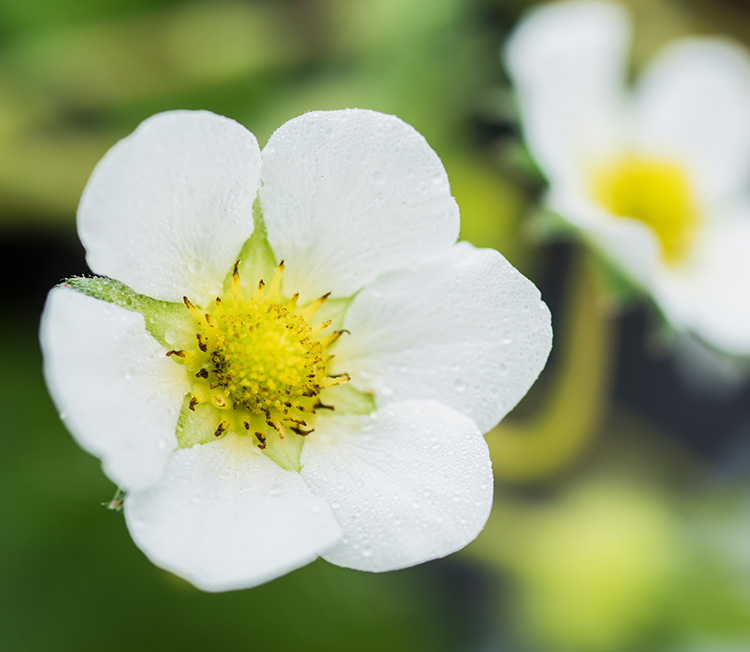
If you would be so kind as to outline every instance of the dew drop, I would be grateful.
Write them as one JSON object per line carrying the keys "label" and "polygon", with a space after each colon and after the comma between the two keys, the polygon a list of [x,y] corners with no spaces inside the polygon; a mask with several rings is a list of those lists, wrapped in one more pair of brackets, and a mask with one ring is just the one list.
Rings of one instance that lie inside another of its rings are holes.
{"label": "dew drop", "polygon": [[202,268],[202,265],[200,261],[196,259],[192,259],[188,264],[188,268],[191,273],[196,274],[200,272]]}
{"label": "dew drop", "polygon": [[272,486],[269,492],[271,496],[276,497],[280,497],[283,493],[283,492],[282,488],[278,485],[273,485],[275,486]]}
{"label": "dew drop", "polygon": [[177,332],[173,330],[167,330],[164,335],[164,339],[169,345],[175,344],[178,340],[179,336]]}
{"label": "dew drop", "polygon": [[460,378],[457,378],[454,382],[454,386],[457,392],[463,392],[466,388],[466,384],[464,380]]}
{"label": "dew drop", "polygon": [[502,333],[501,340],[503,344],[511,344],[513,340],[512,336],[509,330],[507,330]]}
{"label": "dew drop", "polygon": [[371,557],[373,553],[372,554],[372,550],[368,547],[364,547],[362,551],[362,555],[365,557]]}
{"label": "dew drop", "polygon": [[421,508],[419,507],[421,507],[420,503],[415,501],[415,502],[412,503],[412,508],[416,510]]}

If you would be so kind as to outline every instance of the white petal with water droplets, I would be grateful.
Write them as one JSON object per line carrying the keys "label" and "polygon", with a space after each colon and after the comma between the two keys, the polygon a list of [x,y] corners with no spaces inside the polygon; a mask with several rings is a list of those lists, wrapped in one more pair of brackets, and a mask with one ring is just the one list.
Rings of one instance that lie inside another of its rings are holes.
{"label": "white petal with water droplets", "polygon": [[493,480],[487,444],[471,419],[433,401],[413,401],[393,404],[368,416],[322,417],[318,419],[315,433],[308,438],[302,453],[302,477],[311,490],[328,501],[344,530],[344,537],[340,544],[323,555],[326,560],[341,566],[377,572],[398,569],[445,556],[463,547],[475,538],[484,526],[492,506]]}
{"label": "white petal with water droplets", "polygon": [[155,115],[142,123],[135,132],[115,145],[96,166],[81,198],[77,220],[79,235],[87,251],[87,260],[92,271],[123,281],[138,292],[160,299],[178,301],[187,294],[195,301],[203,301],[215,295],[244,243],[253,231],[252,207],[259,183],[260,153],[256,139],[247,129],[232,120],[207,112],[174,111]]}
{"label": "white petal with water droplets", "polygon": [[348,109],[343,111],[309,112],[284,124],[273,134],[263,151],[262,184],[260,198],[270,243],[277,258],[287,263],[283,282],[290,292],[300,292],[304,299],[311,299],[330,291],[337,297],[348,297],[383,272],[425,257],[450,246],[458,235],[459,216],[456,204],[451,195],[447,176],[439,158],[417,131],[396,117],[366,110]]}
{"label": "white petal with water droplets", "polygon": [[342,337],[334,351],[334,372],[350,374],[356,389],[375,394],[378,405],[404,400],[433,399],[467,415],[484,431],[489,430],[524,396],[544,366],[551,347],[552,334],[549,312],[536,287],[494,250],[477,249],[466,243],[461,243],[428,261],[386,274],[356,294],[343,324],[351,333]]}
{"label": "white petal with water droplets", "polygon": [[189,389],[184,367],[166,357],[166,350],[147,333],[143,315],[84,295],[67,288],[55,288],[50,292],[42,318],[40,336],[44,359],[44,372],[50,392],[69,429],[81,446],[101,459],[106,473],[118,485],[129,490],[150,486],[160,478],[167,457],[176,446],[175,428],[182,401]]}
{"label": "white petal with water droplets", "polygon": [[223,591],[256,586],[308,563],[339,541],[341,529],[326,502],[311,494],[297,473],[284,470],[258,451],[250,437],[229,436],[214,442],[176,451],[170,458],[161,482],[148,490],[128,493],[125,502],[125,514],[129,530],[135,542],[155,564],[173,572],[206,591]]}

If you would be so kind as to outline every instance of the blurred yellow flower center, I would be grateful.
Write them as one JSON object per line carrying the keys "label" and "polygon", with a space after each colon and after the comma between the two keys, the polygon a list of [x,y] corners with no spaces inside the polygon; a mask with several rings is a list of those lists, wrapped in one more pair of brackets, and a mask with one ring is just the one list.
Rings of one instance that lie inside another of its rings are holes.
{"label": "blurred yellow flower center", "polygon": [[651,227],[658,238],[664,258],[668,263],[679,263],[688,251],[697,221],[694,200],[687,177],[683,169],[671,162],[628,155],[610,164],[599,167],[594,173],[592,187],[595,199],[614,215],[639,220]]}
{"label": "blurred yellow flower center", "polygon": [[218,412],[215,436],[220,436],[230,431],[249,432],[255,436],[259,447],[264,449],[269,427],[283,439],[287,430],[303,436],[311,432],[307,420],[321,405],[317,398],[322,389],[348,382],[348,376],[332,377],[327,374],[327,347],[339,337],[342,330],[323,337],[323,332],[332,323],[328,319],[312,327],[308,322],[327,299],[326,295],[303,307],[297,307],[298,294],[284,300],[280,294],[283,263],[279,265],[269,287],[261,280],[251,295],[247,296],[240,282],[237,263],[233,269],[231,290],[206,309],[195,306],[186,296],[183,301],[196,322],[196,343],[193,350],[171,350],[167,355],[186,364],[192,386],[189,409],[193,411],[209,406]]}

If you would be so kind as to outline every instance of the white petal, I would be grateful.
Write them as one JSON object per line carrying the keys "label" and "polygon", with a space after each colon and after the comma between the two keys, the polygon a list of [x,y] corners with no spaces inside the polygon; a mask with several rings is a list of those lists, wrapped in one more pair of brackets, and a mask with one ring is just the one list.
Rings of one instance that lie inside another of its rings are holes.
{"label": "white petal", "polygon": [[375,394],[378,405],[404,400],[433,399],[470,417],[483,432],[489,430],[523,397],[543,368],[550,350],[552,336],[549,312],[536,287],[494,250],[480,250],[462,242],[427,262],[386,274],[356,295],[346,316],[344,326],[350,333],[339,340],[334,359],[336,373],[349,372],[354,387]]}
{"label": "white petal", "polygon": [[64,288],[55,288],[50,292],[41,322],[40,337],[44,360],[44,372],[49,390],[69,429],[82,447],[102,459],[104,471],[118,485],[128,490],[149,486],[159,479],[169,454],[176,446],[175,429],[179,410],[189,387],[184,368],[165,356],[166,351],[145,331],[144,316]]}
{"label": "white petal", "polygon": [[654,279],[661,265],[661,250],[655,232],[642,221],[613,215],[582,195],[568,192],[566,188],[553,186],[547,198],[547,205],[580,230],[582,236],[601,252],[606,260],[611,261],[628,277],[643,288],[651,288]]}
{"label": "white petal", "polygon": [[465,546],[479,534],[489,516],[493,493],[493,479],[487,446],[475,424],[463,415],[432,401],[414,401],[394,404],[369,416],[322,417],[306,442],[302,455],[302,477],[313,492],[328,500],[346,533],[341,543],[322,557],[340,566],[377,572],[397,569],[445,556]]}
{"label": "white petal", "polygon": [[697,241],[693,254],[684,267],[665,270],[654,291],[655,298],[667,317],[677,328],[689,330],[713,346],[729,353],[744,355],[750,354],[750,292],[747,287],[750,276],[750,205],[736,215],[708,224]]}
{"label": "white petal", "polygon": [[417,131],[396,117],[371,111],[350,109],[341,111],[311,112],[287,122],[274,133],[263,151],[262,185],[260,197],[270,243],[277,257],[286,261],[285,288],[311,299],[330,291],[336,296],[349,296],[383,272],[451,246],[457,237],[459,221],[458,209],[451,195],[447,176],[439,158]]}
{"label": "white petal", "polygon": [[249,437],[233,437],[176,451],[170,459],[161,482],[151,489],[129,493],[125,501],[125,514],[129,530],[135,542],[154,563],[183,577],[201,589],[209,591],[225,591],[255,586],[306,564],[341,539],[341,529],[326,502],[312,495],[297,473],[284,470],[258,451]]}
{"label": "white petal", "polygon": [[508,69],[518,95],[526,140],[534,156],[550,179],[570,181],[592,159],[599,159],[620,146],[623,114],[623,92],[630,32],[628,18],[618,5],[602,2],[580,1],[558,3],[531,10],[508,40],[505,56]]}
{"label": "white petal", "polygon": [[134,133],[114,146],[96,167],[84,191],[78,210],[78,231],[87,252],[87,261],[93,271],[125,282],[138,292],[160,299],[178,301],[187,293],[194,300],[202,301],[216,293],[242,246],[253,230],[252,207],[259,183],[260,154],[256,138],[241,125],[229,119],[206,112],[175,111],[156,115],[143,122]]}
{"label": "white petal", "polygon": [[640,149],[668,156],[688,163],[704,197],[715,201],[738,189],[746,177],[750,158],[750,59],[745,50],[730,42],[717,39],[686,39],[668,47],[657,57],[640,78],[636,94],[638,122],[634,129],[640,140]]}

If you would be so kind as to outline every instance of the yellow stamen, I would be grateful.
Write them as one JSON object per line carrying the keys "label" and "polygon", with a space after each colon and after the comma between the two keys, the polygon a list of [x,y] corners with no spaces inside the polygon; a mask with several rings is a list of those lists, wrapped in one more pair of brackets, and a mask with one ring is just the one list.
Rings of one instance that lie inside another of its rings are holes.
{"label": "yellow stamen", "polygon": [[689,250],[697,223],[697,212],[688,177],[683,169],[672,162],[633,155],[627,155],[610,164],[599,167],[592,176],[592,188],[594,197],[609,211],[617,216],[639,220],[652,228],[659,241],[664,259],[669,263],[677,263],[683,260]]}
{"label": "yellow stamen", "polygon": [[195,412],[198,404],[203,404],[200,410],[215,410],[219,425],[213,434],[218,438],[228,432],[255,437],[258,448],[265,448],[269,436],[284,439],[289,432],[305,437],[314,431],[309,425],[319,407],[329,409],[320,403],[318,396],[323,389],[338,386],[350,380],[347,374],[332,378],[326,368],[332,356],[325,351],[345,330],[322,336],[332,322],[327,318],[313,327],[307,322],[328,299],[329,293],[302,307],[297,307],[298,293],[286,298],[281,295],[283,262],[277,266],[269,285],[260,280],[251,296],[246,295],[240,279],[240,261],[236,261],[231,272],[231,283],[226,295],[217,297],[206,309],[198,308],[186,296],[183,303],[195,321],[195,340],[191,348],[169,351],[169,356],[185,364],[192,384],[188,409]]}

